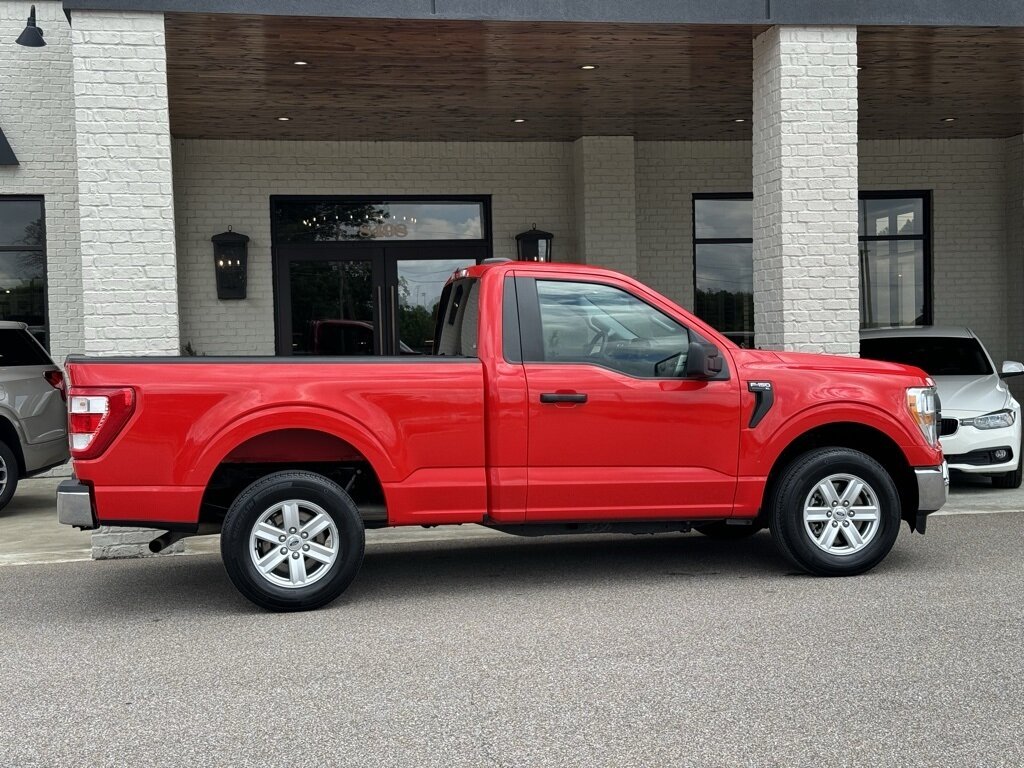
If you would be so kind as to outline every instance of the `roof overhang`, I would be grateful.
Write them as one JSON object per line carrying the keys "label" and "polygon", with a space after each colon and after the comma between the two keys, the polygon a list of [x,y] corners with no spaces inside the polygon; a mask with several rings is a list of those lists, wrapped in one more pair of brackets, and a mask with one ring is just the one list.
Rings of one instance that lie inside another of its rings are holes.
{"label": "roof overhang", "polygon": [[514,2],[496,2],[492,0],[63,0],[66,11],[87,10],[140,11],[175,13],[235,14],[351,18],[416,19],[497,21],[560,21],[602,23],[649,23],[732,25],[796,24],[817,25],[952,26],[1024,27],[1024,4],[1018,0],[934,0],[911,2],[904,0],[715,0],[629,0],[518,0]]}

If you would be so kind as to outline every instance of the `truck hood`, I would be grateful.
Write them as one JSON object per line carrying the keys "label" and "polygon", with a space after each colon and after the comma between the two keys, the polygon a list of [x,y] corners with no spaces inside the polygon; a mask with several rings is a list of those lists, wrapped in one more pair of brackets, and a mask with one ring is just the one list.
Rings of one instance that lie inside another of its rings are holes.
{"label": "truck hood", "polygon": [[776,363],[781,363],[792,369],[821,370],[854,373],[900,375],[923,379],[928,375],[916,367],[855,357],[810,353],[752,350],[739,349],[733,352],[742,364],[762,365]]}

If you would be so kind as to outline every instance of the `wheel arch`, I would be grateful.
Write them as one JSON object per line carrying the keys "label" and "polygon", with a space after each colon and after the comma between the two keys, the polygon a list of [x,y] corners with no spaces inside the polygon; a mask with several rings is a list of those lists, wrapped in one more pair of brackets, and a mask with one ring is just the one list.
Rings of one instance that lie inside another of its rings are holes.
{"label": "wheel arch", "polygon": [[808,429],[789,442],[775,459],[768,474],[760,505],[759,519],[765,519],[767,503],[775,492],[778,480],[788,465],[797,457],[815,449],[828,447],[847,448],[862,452],[877,461],[891,476],[899,493],[902,517],[914,529],[918,499],[917,479],[903,451],[890,435],[874,426],[858,422],[843,421],[818,425]]}

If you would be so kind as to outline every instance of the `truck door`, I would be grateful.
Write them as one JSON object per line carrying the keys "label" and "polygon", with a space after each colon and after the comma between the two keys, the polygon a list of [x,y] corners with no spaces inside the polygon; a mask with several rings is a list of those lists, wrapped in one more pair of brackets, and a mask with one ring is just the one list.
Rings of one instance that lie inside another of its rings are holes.
{"label": "truck door", "polygon": [[569,276],[537,278],[517,277],[516,286],[527,393],[528,433],[527,521],[679,519],[731,515],[735,491],[740,423],[740,389],[726,357],[723,373],[714,380],[684,379],[685,359],[691,340],[702,340],[696,332],[609,277],[594,281]]}

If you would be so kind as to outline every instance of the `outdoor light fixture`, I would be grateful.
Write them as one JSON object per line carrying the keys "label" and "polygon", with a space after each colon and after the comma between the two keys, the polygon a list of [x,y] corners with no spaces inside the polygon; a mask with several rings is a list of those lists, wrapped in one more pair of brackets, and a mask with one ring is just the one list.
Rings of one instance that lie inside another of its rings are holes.
{"label": "outdoor light fixture", "polygon": [[535,222],[532,229],[514,236],[517,242],[517,256],[519,261],[549,262],[552,260],[552,248],[553,234],[537,229]]}
{"label": "outdoor light fixture", "polygon": [[233,232],[229,226],[228,231],[215,235],[211,239],[214,245],[214,262],[216,282],[217,298],[223,300],[245,299],[247,284],[247,245],[250,238],[243,234]]}
{"label": "outdoor light fixture", "polygon": [[36,25],[36,10],[34,4],[31,8],[26,27],[16,40],[17,44],[27,47],[42,47],[47,44],[43,38],[43,31]]}

